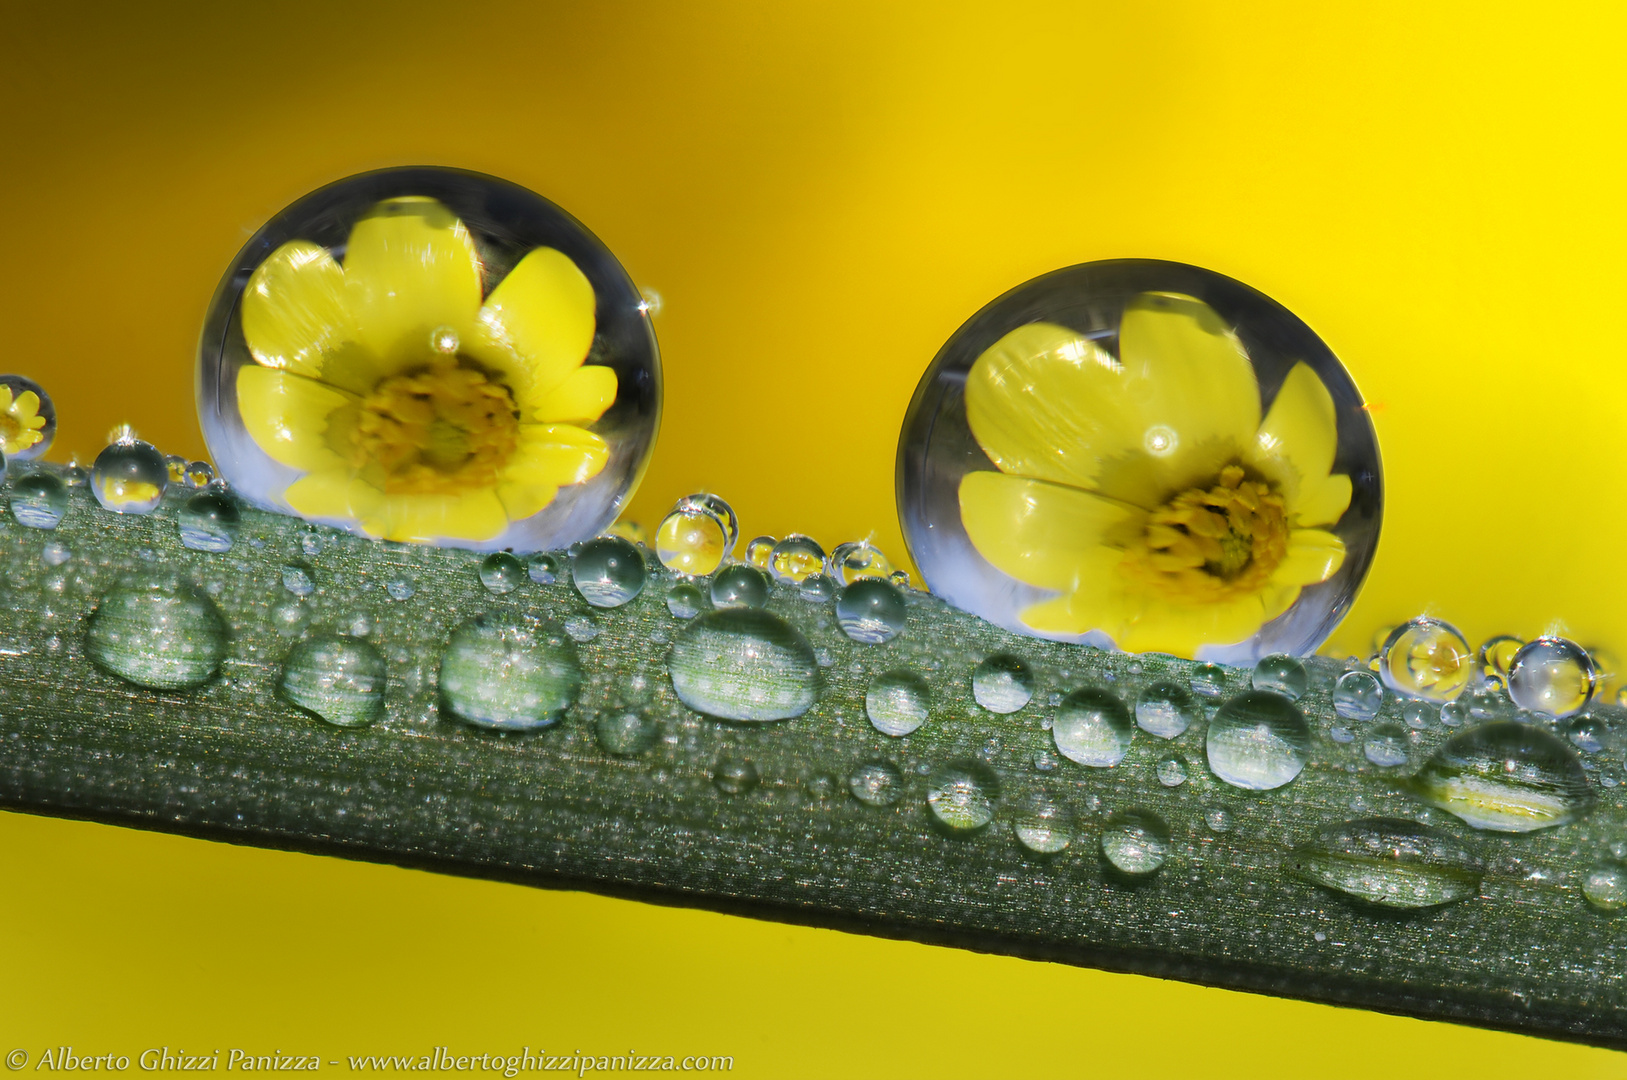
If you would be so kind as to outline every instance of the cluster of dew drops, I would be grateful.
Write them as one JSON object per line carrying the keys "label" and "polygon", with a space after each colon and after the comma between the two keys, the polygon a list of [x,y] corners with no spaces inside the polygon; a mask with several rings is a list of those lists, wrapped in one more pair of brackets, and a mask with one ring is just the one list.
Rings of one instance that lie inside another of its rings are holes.
{"label": "cluster of dew drops", "polygon": [[[817,676],[804,639],[765,609],[776,581],[810,602],[835,604],[837,626],[856,643],[890,642],[904,631],[908,577],[868,540],[843,543],[827,553],[810,536],[756,537],[733,559],[740,535],[736,512],[716,494],[700,493],[680,499],[661,521],[651,543],[636,525],[622,525],[563,554],[494,552],[479,565],[480,580],[493,595],[566,578],[593,608],[618,608],[641,594],[647,579],[644,544],[676,579],[663,600],[673,618],[699,625],[703,614],[759,612],[745,628],[744,656],[773,665],[770,693],[698,672],[721,656],[715,643],[681,670],[677,648],[670,662],[679,696],[699,712],[740,720],[786,719],[811,706]],[[1369,763],[1384,770],[1407,764],[1409,739],[1432,723],[1457,730],[1414,778],[1413,790],[1428,803],[1464,772],[1536,791],[1559,804],[1580,803],[1575,753],[1596,754],[1611,735],[1608,723],[1585,712],[1602,680],[1598,658],[1566,638],[1496,636],[1474,650],[1452,625],[1423,615],[1390,630],[1368,664],[1350,663],[1333,688],[1334,742],[1357,741]],[[53,530],[69,508],[68,486],[85,483],[102,508],[122,514],[151,514],[177,488],[186,494],[176,516],[181,543],[198,552],[230,552],[241,520],[230,486],[205,462],[164,455],[121,425],[88,470],[12,469],[10,503],[16,521],[31,528]],[[522,626],[475,618],[454,631],[442,660],[442,694],[460,719],[493,729],[524,730],[552,725],[575,700],[582,675],[568,643]],[[1373,819],[1336,825],[1297,851],[1300,867],[1310,879],[1370,903],[1424,907],[1470,896],[1478,861],[1437,829],[1397,819]],[[1308,689],[1310,676],[1301,660],[1277,654],[1257,663],[1247,689],[1220,704],[1209,722],[1204,748],[1210,773],[1239,790],[1270,791],[1295,780],[1309,759],[1310,730],[1295,703]],[[1200,665],[1187,683],[1158,679],[1140,691],[1132,709],[1108,686],[1083,686],[1060,698],[1049,728],[1058,753],[1082,767],[1113,768],[1127,756],[1135,729],[1172,741],[1205,716],[1202,700],[1223,697],[1229,673],[1217,665]],[[218,665],[205,624],[220,617],[202,598],[137,595],[105,604],[90,628],[91,657],[137,684],[173,690],[203,684]],[[364,639],[327,635],[304,639],[288,655],[278,692],[329,723],[359,727],[382,715],[386,664]],[[975,834],[995,820],[1000,783],[993,770],[974,760],[932,769],[925,801],[935,824],[950,834]],[[1099,831],[1099,852],[1112,874],[1146,880],[1162,868],[1172,849],[1170,828],[1156,813],[1138,808],[1114,812]],[[899,669],[874,676],[865,695],[865,715],[880,734],[902,739],[930,719],[930,689],[920,675]],[[1035,676],[1023,659],[1003,652],[983,659],[971,674],[975,702],[993,714],[1016,714],[1034,697]],[[1056,856],[1074,840],[1067,816],[1053,799],[1036,790],[1015,810],[1011,834],[1035,856]],[[596,739],[612,755],[638,755],[658,737],[654,720],[642,713],[610,711],[595,721]],[[1582,895],[1601,911],[1627,910],[1627,844],[1583,878]],[[862,805],[889,806],[901,799],[905,781],[895,764],[875,759],[853,770],[847,790]],[[120,646],[152,631],[151,604],[166,605],[163,622],[182,644],[180,661],[162,669],[142,660],[154,651]],[[743,795],[760,782],[751,761],[727,756],[713,765],[713,784],[725,795]],[[1189,763],[1172,753],[1157,765],[1158,782],[1171,789],[1187,782]],[[297,597],[315,590],[308,572],[286,567],[282,584]],[[599,632],[592,619],[574,618],[562,629],[577,644]],[[1377,720],[1387,691],[1403,699],[1402,724]],[[1205,821],[1218,834],[1231,828],[1229,812],[1211,806]],[[414,587],[403,578],[384,585],[393,600],[410,600]],[[47,544],[41,558],[55,566],[72,556],[60,544]],[[1474,828],[1523,832],[1523,826],[1465,818]],[[513,675],[496,694],[486,673],[496,665]],[[1393,861],[1389,872],[1372,870],[1374,853]],[[1601,774],[1599,784],[1614,788],[1621,778]]]}

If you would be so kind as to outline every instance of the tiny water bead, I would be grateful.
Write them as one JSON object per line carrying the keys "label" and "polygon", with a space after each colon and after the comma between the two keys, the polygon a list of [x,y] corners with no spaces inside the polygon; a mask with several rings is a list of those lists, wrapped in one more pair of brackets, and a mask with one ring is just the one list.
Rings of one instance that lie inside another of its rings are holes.
{"label": "tiny water bead", "polygon": [[969,834],[985,828],[994,818],[996,804],[999,798],[999,782],[992,770],[977,762],[961,761],[939,767],[931,773],[928,784],[927,804],[934,821],[952,834]]}
{"label": "tiny water bead", "polygon": [[1052,735],[1059,752],[1076,763],[1095,768],[1109,768],[1121,762],[1130,748],[1135,724],[1127,706],[1111,691],[1098,687],[1084,687],[1071,692],[1063,701],[1053,721]]}
{"label": "tiny water bead", "polygon": [[528,575],[535,584],[548,585],[557,581],[561,570],[560,560],[552,553],[537,553],[528,557],[526,561]]}
{"label": "tiny water bead", "polygon": [[1405,729],[1391,723],[1382,723],[1374,726],[1369,732],[1363,748],[1366,759],[1373,764],[1382,767],[1394,767],[1406,764],[1408,759],[1408,741]]}
{"label": "tiny water bead", "polygon": [[70,504],[70,496],[67,488],[59,478],[49,472],[37,472],[22,477],[15,481],[10,492],[10,505],[13,518],[26,527],[45,530],[54,529],[66,514]]}
{"label": "tiny water bead", "polygon": [[601,714],[594,722],[595,740],[605,752],[617,757],[635,757],[643,754],[653,747],[660,734],[659,725],[654,718],[639,710],[624,710]]}
{"label": "tiny water bead", "polygon": [[412,582],[404,578],[393,578],[385,583],[385,590],[392,600],[399,602],[410,600],[417,592]]}
{"label": "tiny water bead", "polygon": [[766,572],[769,570],[776,541],[774,537],[763,535],[753,539],[746,544],[744,561],[751,566]]}
{"label": "tiny water bead", "polygon": [[799,583],[812,574],[820,572],[825,564],[825,553],[818,543],[811,538],[800,534],[791,534],[780,540],[771,550],[768,568],[776,581],[791,584]]}
{"label": "tiny water bead", "polygon": [[867,806],[884,807],[897,803],[903,794],[904,781],[901,772],[891,762],[878,760],[860,764],[848,778],[848,789],[854,799]]}
{"label": "tiny water bead", "polygon": [[313,530],[309,530],[300,536],[300,545],[302,553],[309,558],[314,558],[320,554],[323,548],[322,538]]}
{"label": "tiny water bead", "polygon": [[674,689],[685,706],[718,719],[761,722],[788,719],[802,715],[816,702],[820,687],[819,667],[811,646],[800,632],[777,616],[755,608],[727,608],[704,614],[687,623],[679,632],[669,652],[668,667]]}
{"label": "tiny water bead", "polygon": [[46,566],[53,567],[61,566],[72,558],[72,551],[68,546],[57,540],[53,539],[48,541],[43,545],[41,553],[41,560]]}
{"label": "tiny water bead", "polygon": [[1178,683],[1166,680],[1152,682],[1143,689],[1137,699],[1135,710],[1136,722],[1145,731],[1159,738],[1172,739],[1181,735],[1194,723],[1203,718],[1202,708],[1187,688]]}
{"label": "tiny water bead", "polygon": [[839,544],[826,559],[826,573],[840,585],[846,586],[867,577],[890,578],[895,569],[888,558],[877,548],[867,541],[852,541]]}
{"label": "tiny water bead", "polygon": [[1218,834],[1229,832],[1232,828],[1234,823],[1231,813],[1223,807],[1211,807],[1205,810],[1204,821],[1211,831]]}
{"label": "tiny water bead", "polygon": [[802,581],[799,587],[799,595],[802,599],[811,603],[825,603],[837,598],[838,589],[835,582],[823,573],[816,573],[810,575]]}
{"label": "tiny water bead", "polygon": [[1228,689],[1228,676],[1227,669],[1219,664],[1202,664],[1194,669],[1189,684],[1194,694],[1207,699],[1217,699],[1225,696]]}
{"label": "tiny water bead", "polygon": [[56,411],[50,397],[39,384],[24,376],[16,374],[0,374],[0,460],[23,461],[38,458],[49,449],[57,429]]}
{"label": "tiny water bead", "polygon": [[673,509],[661,522],[656,531],[655,544],[656,555],[662,565],[675,573],[690,576],[705,576],[716,571],[726,557],[730,548],[728,533],[725,524],[709,509],[693,505],[687,499]]}
{"label": "tiny water bead", "polygon": [[719,609],[732,608],[764,608],[768,603],[770,592],[768,580],[762,572],[748,565],[734,564],[723,569],[712,578],[709,593],[712,604]]}
{"label": "tiny water bead", "polygon": [[1345,719],[1363,722],[1371,720],[1377,715],[1383,701],[1383,690],[1378,678],[1366,671],[1350,671],[1341,676],[1335,686],[1332,698],[1336,714]]}
{"label": "tiny water bead", "polygon": [[1408,728],[1415,730],[1423,730],[1428,728],[1433,720],[1439,718],[1439,708],[1432,702],[1416,699],[1407,702],[1402,706],[1401,713],[1402,718]]}
{"label": "tiny water bead", "polygon": [[282,571],[282,585],[289,593],[302,598],[309,596],[316,590],[314,575],[310,567],[297,563],[285,566]]}
{"label": "tiny water bead", "polygon": [[1496,675],[1506,682],[1515,656],[1524,644],[1523,639],[1510,635],[1497,635],[1484,642],[1478,652],[1479,661],[1484,675]]}
{"label": "tiny water bead", "polygon": [[481,614],[462,622],[450,636],[439,663],[439,686],[443,710],[473,725],[500,730],[530,730],[553,725],[575,703],[584,676],[572,639],[548,626],[531,621]]}
{"label": "tiny water bead", "polygon": [[1301,712],[1290,701],[1275,693],[1253,690],[1240,693],[1221,706],[1209,724],[1205,750],[1211,771],[1222,780],[1238,788],[1257,791],[1273,790],[1289,783],[1301,773],[1309,757],[1310,730]]}
{"label": "tiny water bead", "polygon": [[230,497],[210,492],[201,492],[190,497],[176,514],[179,537],[183,546],[189,549],[215,553],[229,552],[234,545],[240,522],[240,514],[235,502]]}
{"label": "tiny water bead", "polygon": [[1189,777],[1188,765],[1185,759],[1179,755],[1172,755],[1161,760],[1158,764],[1156,774],[1159,783],[1166,788],[1174,788],[1186,783]]}
{"label": "tiny water bead", "polygon": [[179,455],[172,454],[163,456],[168,474],[170,485],[174,486],[185,485],[187,462],[185,458]]}
{"label": "tiny water bead", "polygon": [[666,597],[666,604],[669,611],[674,617],[687,620],[698,616],[706,605],[706,598],[695,585],[687,583],[679,583],[670,588]]}
{"label": "tiny water bead", "polygon": [[980,707],[997,714],[1012,714],[1024,708],[1033,697],[1035,682],[1031,669],[1022,659],[1007,653],[999,653],[981,660],[972,673],[972,687],[974,699]]}
{"label": "tiny water bead", "polygon": [[1420,616],[1396,627],[1386,639],[1379,658],[1379,672],[1386,687],[1404,696],[1442,702],[1453,700],[1467,687],[1474,672],[1474,655],[1460,631],[1443,621],[1425,616]]}
{"label": "tiny water bead", "polygon": [[208,487],[215,479],[215,473],[211,465],[203,461],[192,461],[186,467],[184,480],[187,485],[193,488],[200,489]]}
{"label": "tiny water bead", "polygon": [[1486,870],[1480,859],[1449,832],[1408,820],[1392,818],[1366,818],[1324,828],[1315,839],[1294,849],[1284,866],[1290,874],[1368,905],[1404,910],[1438,907],[1477,895]]}
{"label": "tiny water bead", "polygon": [[1464,730],[1443,743],[1410,781],[1407,788],[1422,801],[1453,814],[1475,828],[1492,831],[1522,833],[1565,824],[1585,814],[1592,804],[1592,795],[1578,754],[1561,738],[1535,726],[1508,720],[1497,720]]}
{"label": "tiny water bead", "polygon": [[162,582],[121,585],[103,598],[91,616],[86,631],[86,653],[99,668],[136,685],[159,690],[175,690],[199,687],[213,678],[226,653],[230,631],[214,601],[193,587]]}
{"label": "tiny water bead", "polygon": [[1256,665],[1251,676],[1251,685],[1255,690],[1268,691],[1278,694],[1290,701],[1296,701],[1304,695],[1309,685],[1309,676],[1304,664],[1295,657],[1279,654],[1263,657]]}
{"label": "tiny water bead", "polygon": [[1521,647],[1515,655],[1508,672],[1508,693],[1513,702],[1521,708],[1559,718],[1571,716],[1586,707],[1597,687],[1598,674],[1590,655],[1579,646],[1565,639],[1556,637],[1540,637]]}
{"label": "tiny water bead", "polygon": [[1565,733],[1570,742],[1585,753],[1596,754],[1605,749],[1605,741],[1608,734],[1608,729],[1604,722],[1593,716],[1583,716],[1576,719],[1566,727]]}
{"label": "tiny water bead", "polygon": [[874,727],[885,735],[899,737],[910,734],[922,726],[930,716],[931,692],[925,680],[913,672],[905,670],[897,670],[878,675],[871,682],[867,690],[865,702],[867,716]]}
{"label": "tiny water bead", "polygon": [[1099,843],[1101,854],[1113,870],[1131,879],[1145,879],[1164,867],[1170,853],[1171,835],[1168,825],[1158,815],[1146,810],[1132,809],[1112,814],[1104,824]]}
{"label": "tiny water bead", "polygon": [[719,759],[713,767],[712,778],[715,787],[724,794],[732,796],[744,794],[756,788],[760,781],[760,774],[755,764],[748,759],[731,756],[726,756]]}
{"label": "tiny water bead", "polygon": [[138,514],[150,513],[160,505],[169,480],[169,474],[162,454],[149,443],[133,439],[110,444],[99,453],[90,471],[90,487],[98,503],[105,509],[119,513]]}
{"label": "tiny water bead", "polygon": [[1015,809],[1012,823],[1014,835],[1022,846],[1038,855],[1047,856],[1058,854],[1066,849],[1072,841],[1072,834],[1067,815],[1053,798],[1043,791],[1034,791],[1020,801]]}
{"label": "tiny water bead", "polygon": [[513,554],[506,552],[494,552],[486,557],[479,566],[479,578],[487,590],[494,595],[503,595],[514,591],[528,578],[527,567]]}
{"label": "tiny water bead", "polygon": [[906,610],[905,602],[897,587],[881,579],[863,579],[845,588],[837,600],[836,611],[838,626],[849,638],[862,644],[883,644],[897,637],[904,630]]}
{"label": "tiny water bead", "polygon": [[1615,913],[1627,908],[1627,869],[1619,865],[1602,864],[1591,868],[1582,878],[1581,888],[1585,900],[1598,911]]}
{"label": "tiny water bead", "polygon": [[572,558],[571,565],[572,580],[579,594],[591,605],[601,608],[619,607],[633,600],[643,589],[646,579],[646,569],[643,557],[636,546],[624,539],[613,536],[602,536],[583,544]]}
{"label": "tiny water bead", "polygon": [[343,727],[356,727],[372,723],[383,714],[387,679],[385,659],[374,646],[355,637],[334,635],[318,635],[298,643],[286,658],[277,690],[284,699],[329,723]]}
{"label": "tiny water bead", "polygon": [[580,614],[571,616],[565,620],[564,628],[568,636],[577,643],[584,643],[594,639],[601,633],[601,628],[597,620],[588,615]]}

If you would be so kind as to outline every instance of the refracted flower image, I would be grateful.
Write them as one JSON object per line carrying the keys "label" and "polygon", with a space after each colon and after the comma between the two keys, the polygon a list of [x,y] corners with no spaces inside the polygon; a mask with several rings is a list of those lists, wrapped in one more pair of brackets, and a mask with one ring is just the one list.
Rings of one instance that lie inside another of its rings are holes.
{"label": "refracted flower image", "polygon": [[39,385],[26,377],[0,374],[0,454],[6,459],[30,459],[43,454],[50,444],[55,432],[55,412],[49,397]]}
{"label": "refracted flower image", "polygon": [[900,445],[900,500],[911,549],[929,585],[951,601],[1014,630],[1134,650],[1239,662],[1271,651],[1309,652],[1331,631],[1359,585],[1377,537],[1379,495],[1376,444],[1349,377],[1309,328],[1253,290],[1195,267],[1138,261],[1087,265],[1039,279],[986,308],[950,341],[919,389]]}
{"label": "refracted flower image", "polygon": [[488,547],[556,547],[593,535],[610,523],[641,472],[659,411],[659,373],[652,334],[632,283],[585,229],[537,196],[489,178],[443,170],[394,170],[358,177],[317,193],[269,224],[222,287],[203,347],[199,394],[205,429],[222,474],[247,500],[383,539]]}

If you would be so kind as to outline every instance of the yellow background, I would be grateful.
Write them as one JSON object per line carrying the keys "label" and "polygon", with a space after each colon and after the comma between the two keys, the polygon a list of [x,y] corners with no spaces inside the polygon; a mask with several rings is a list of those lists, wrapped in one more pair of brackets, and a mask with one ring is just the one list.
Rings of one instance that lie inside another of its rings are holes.
{"label": "yellow background", "polygon": [[[220,272],[264,219],[315,186],[370,167],[433,162],[495,173],[544,193],[582,219],[665,304],[656,321],[667,376],[665,427],[632,516],[652,524],[676,496],[704,486],[732,500],[748,534],[804,531],[829,544],[867,534],[902,559],[892,493],[895,436],[915,381],[942,342],[980,305],[1035,274],[1085,260],[1130,256],[1192,261],[1241,279],[1287,305],[1326,338],[1373,404],[1387,476],[1385,533],[1367,587],[1336,643],[1361,652],[1375,627],[1426,609],[1481,637],[1563,625],[1583,642],[1627,646],[1619,545],[1624,446],[1621,4],[1555,0],[1542,3],[1256,0],[1244,3],[401,4],[370,9],[326,3],[103,5],[1,4],[0,365],[44,382],[63,414],[56,457],[94,454],[110,426],[127,420],[167,451],[203,454],[191,404],[195,337]],[[561,1049],[733,1053],[738,1076],[1014,1075],[1049,1067],[1079,1075],[1572,1076],[1627,1076],[1620,1056],[1518,1037],[782,925],[0,814],[0,1045],[136,1053],[149,1046],[323,1053]]]}

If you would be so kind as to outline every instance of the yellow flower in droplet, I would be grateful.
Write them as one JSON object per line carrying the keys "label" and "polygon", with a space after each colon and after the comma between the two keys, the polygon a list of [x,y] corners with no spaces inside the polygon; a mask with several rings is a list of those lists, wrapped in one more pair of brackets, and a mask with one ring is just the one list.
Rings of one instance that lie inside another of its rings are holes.
{"label": "yellow flower in droplet", "polygon": [[7,456],[18,454],[38,444],[43,438],[42,430],[48,421],[40,413],[40,400],[38,394],[30,390],[15,395],[11,386],[0,383],[0,452]]}
{"label": "yellow flower in droplet", "polygon": [[586,277],[564,253],[542,246],[531,251],[482,299],[482,265],[466,226],[434,198],[402,197],[381,201],[352,227],[341,264],[321,245],[296,239],[281,246],[254,271],[242,296],[242,329],[255,364],[238,371],[238,406],[249,434],[270,457],[304,473],[282,493],[289,506],[305,517],[353,522],[370,535],[395,540],[487,542],[551,504],[561,487],[583,483],[601,472],[610,454],[604,438],[586,429],[615,402],[617,375],[608,366],[583,366],[595,334],[595,294]]}
{"label": "yellow flower in droplet", "polygon": [[1123,649],[1194,656],[1200,647],[1243,642],[1296,601],[1303,587],[1328,579],[1344,561],[1344,542],[1320,527],[1339,521],[1352,496],[1350,477],[1331,473],[1338,438],[1333,400],[1318,376],[1304,362],[1293,366],[1263,422],[1255,370],[1238,339],[1209,306],[1189,296],[1149,292],[1133,299],[1122,316],[1118,358],[1074,331],[1049,323],[1031,323],[1004,336],[976,360],[964,396],[972,434],[999,472],[975,471],[962,478],[959,495],[963,524],[974,547],[995,567],[1019,581],[1062,594],[1022,611],[1023,623],[1042,633],[1070,635],[1100,630]]}

